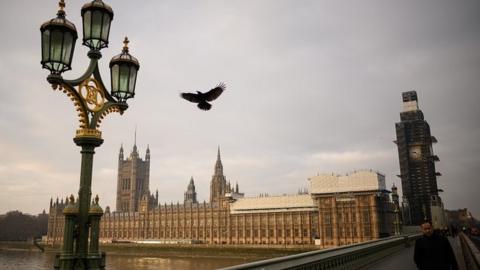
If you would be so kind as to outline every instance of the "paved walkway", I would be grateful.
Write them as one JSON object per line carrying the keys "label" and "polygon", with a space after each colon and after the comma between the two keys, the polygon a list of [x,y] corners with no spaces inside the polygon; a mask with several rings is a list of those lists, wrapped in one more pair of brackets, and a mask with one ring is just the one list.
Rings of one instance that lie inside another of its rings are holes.
{"label": "paved walkway", "polygon": [[413,245],[411,247],[403,249],[397,253],[392,255],[385,258],[373,265],[367,269],[378,270],[386,270],[384,269],[393,270],[417,270],[416,266],[413,261],[413,252],[414,250]]}
{"label": "paved walkway", "polygon": [[452,238],[453,237],[448,237],[448,241],[449,240],[453,250],[454,251],[458,266],[459,270],[466,270],[466,266],[463,255],[460,242],[460,237],[456,236],[458,237]]}
{"label": "paved walkway", "polygon": [[[373,270],[386,270],[384,269],[393,270],[416,270],[417,268],[413,261],[414,243],[411,247],[403,249],[397,253],[387,257],[368,268],[368,269]],[[449,240],[454,251],[458,265],[459,265],[459,270],[466,270],[465,263],[463,259],[460,243],[458,237],[454,238],[449,237]]]}

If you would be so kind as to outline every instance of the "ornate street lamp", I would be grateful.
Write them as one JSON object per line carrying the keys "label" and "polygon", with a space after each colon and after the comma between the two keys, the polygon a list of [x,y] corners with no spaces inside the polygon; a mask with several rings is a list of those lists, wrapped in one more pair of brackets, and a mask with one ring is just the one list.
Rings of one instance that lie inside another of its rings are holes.
{"label": "ornate street lamp", "polygon": [[139,68],[139,63],[137,59],[129,54],[128,49],[128,40],[129,39],[125,38],[122,53],[113,57],[110,62],[112,95],[121,101],[134,97],[137,72]]}
{"label": "ornate street lamp", "polygon": [[65,5],[62,0],[60,3],[60,9],[57,14],[57,17],[45,22],[40,28],[42,35],[41,34],[42,44],[42,59],[41,63],[43,68],[50,70],[52,74],[60,74],[63,72],[71,69],[71,63],[73,56],[75,44],[77,37],[77,32],[74,24],[66,19],[64,9]]}
{"label": "ornate street lamp", "polygon": [[96,0],[84,5],[81,12],[83,21],[83,44],[91,49],[88,53],[91,62],[84,74],[75,80],[65,80],[62,76],[63,72],[70,70],[77,36],[75,25],[65,18],[65,2],[61,0],[57,17],[46,22],[40,27],[42,43],[42,67],[51,71],[46,80],[51,84],[53,89],[63,91],[73,102],[79,116],[79,127],[73,140],[80,147],[82,156],[80,178],[80,187],[77,201],[72,195],[64,210],[65,220],[64,238],[61,254],[57,254],[55,262],[55,269],[105,269],[105,253],[99,253],[98,246],[100,229],[99,224],[103,211],[98,203],[98,197],[91,203],[91,184],[94,149],[104,143],[99,129],[101,122],[106,115],[112,112],[123,113],[128,107],[126,100],[133,97],[135,92],[136,79],[139,66],[138,60],[129,54],[127,37],[125,38],[123,50],[120,54],[112,58],[110,63],[111,75],[111,94],[107,91],[99,73],[98,60],[102,57],[100,50],[108,46],[109,40],[110,23],[113,18],[113,12],[111,8],[100,0]]}
{"label": "ornate street lamp", "polygon": [[98,50],[102,48],[108,47],[108,42],[110,27],[111,22],[113,18],[113,12],[110,6],[107,5],[100,0],[94,0],[93,2],[85,4],[82,8],[81,12],[83,23],[83,45],[87,46],[93,50]]}

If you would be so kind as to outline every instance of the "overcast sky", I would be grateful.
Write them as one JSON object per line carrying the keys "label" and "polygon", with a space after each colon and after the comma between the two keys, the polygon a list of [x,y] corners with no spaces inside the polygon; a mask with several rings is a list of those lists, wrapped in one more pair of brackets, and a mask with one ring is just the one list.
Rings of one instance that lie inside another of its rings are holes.
{"label": "overcast sky", "polygon": [[[107,1],[114,11],[109,48],[102,50],[101,71],[106,85],[110,82],[108,64],[112,56],[120,53],[124,36],[130,39],[130,51],[140,62],[135,98],[129,101],[130,106],[123,116],[111,113],[103,122],[101,128],[105,142],[95,153],[92,194],[99,194],[102,206],[115,206],[118,151],[122,142],[127,156],[132,148],[137,126],[137,144],[141,157],[149,144],[151,153],[150,191],[158,190],[161,202],[182,202],[190,177],[194,177],[199,200],[208,200],[210,179],[213,173],[217,149],[220,145],[225,176],[233,183],[237,182],[245,195],[297,193],[298,189],[308,187],[307,178],[317,174],[333,172],[341,174],[360,169],[372,169],[385,173],[388,187],[394,182],[400,187],[398,154],[395,139],[395,126],[402,108],[401,92],[417,90],[419,105],[439,142],[432,147],[441,160],[435,164],[442,176],[438,178],[438,186],[446,191],[441,195],[447,209],[467,208],[479,219],[480,111],[480,1],[292,1],[141,1]],[[40,24],[56,16],[57,1],[0,1],[0,48],[0,214],[15,209],[34,214],[48,208],[49,199],[78,193],[81,150],[71,141],[79,124],[72,102],[62,93],[52,90],[40,65]],[[66,1],[67,18],[75,24],[79,33],[71,71],[64,73],[64,78],[73,79],[82,74],[88,65],[87,48],[81,45],[82,31],[80,10],[85,1]],[[220,82],[225,82],[228,88],[208,112],[198,110],[194,105],[179,98],[179,92],[211,89]]]}

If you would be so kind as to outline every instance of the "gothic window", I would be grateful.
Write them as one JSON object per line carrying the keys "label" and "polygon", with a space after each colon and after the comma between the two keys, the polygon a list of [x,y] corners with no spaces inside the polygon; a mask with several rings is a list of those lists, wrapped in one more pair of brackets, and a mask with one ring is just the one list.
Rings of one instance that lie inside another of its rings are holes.
{"label": "gothic window", "polygon": [[363,223],[370,223],[370,217],[369,212],[368,210],[364,210],[363,217]]}
{"label": "gothic window", "polygon": [[367,225],[364,229],[364,236],[366,237],[370,237],[371,236],[370,227],[368,226]]}
{"label": "gothic window", "polygon": [[324,216],[324,223],[327,224],[331,224],[331,214],[329,213],[325,213]]}
{"label": "gothic window", "polygon": [[122,190],[130,190],[130,180],[129,178],[125,178],[124,180],[123,178],[122,185]]}

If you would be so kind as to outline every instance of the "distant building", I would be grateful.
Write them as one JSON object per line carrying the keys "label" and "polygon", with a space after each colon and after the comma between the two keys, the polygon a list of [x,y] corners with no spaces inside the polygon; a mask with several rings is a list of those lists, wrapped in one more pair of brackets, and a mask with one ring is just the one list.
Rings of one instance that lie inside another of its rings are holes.
{"label": "distant building", "polygon": [[443,203],[439,196],[435,195],[431,195],[431,219],[432,227],[435,229],[447,229],[448,227],[445,210],[444,207]]}
{"label": "distant building", "polygon": [[447,221],[449,225],[450,226],[454,227],[460,230],[473,227],[476,226],[477,221],[475,219],[468,210],[467,208],[462,208],[464,209],[452,210],[445,210],[446,216]]}
{"label": "distant building", "polygon": [[418,99],[416,91],[402,92],[403,104],[403,110],[400,114],[401,121],[396,124],[396,142],[398,149],[400,168],[400,175],[405,206],[404,210],[409,211],[408,213],[404,213],[404,221],[408,224],[417,225],[421,224],[424,220],[432,220],[432,205],[437,214],[438,207],[443,205],[438,194],[437,181],[436,176],[441,175],[435,171],[435,161],[439,160],[433,152],[432,144],[437,142],[436,138],[431,136],[429,124],[424,120],[424,116],[418,105]]}
{"label": "distant building", "polygon": [[[233,189],[223,173],[223,165],[219,149],[210,186],[210,202],[197,203],[194,181],[192,177],[184,195],[184,203],[157,204],[158,196],[148,195],[148,185],[142,186],[143,195],[138,203],[138,211],[120,211],[131,207],[132,200],[124,200],[130,204],[119,208],[114,212],[106,211],[101,220],[100,239],[104,242],[120,241],[170,243],[193,243],[246,245],[312,245],[317,244],[324,248],[362,242],[393,234],[393,225],[391,215],[392,204],[385,188],[385,176],[372,170],[354,172],[345,176],[331,175],[321,175],[310,178],[310,193],[294,195],[246,197],[239,191],[238,182]],[[50,208],[50,218],[47,243],[60,243],[63,236],[63,218],[62,211],[66,204],[57,201]],[[132,198],[129,189],[122,189],[119,194],[125,198]],[[135,145],[130,160],[138,164]],[[124,179],[133,174],[123,174],[119,179]],[[149,183],[131,179],[131,183]],[[141,178],[148,173],[143,171]]]}

